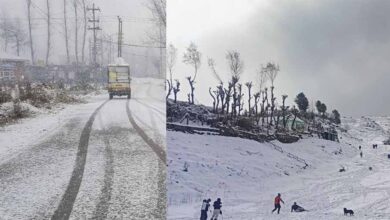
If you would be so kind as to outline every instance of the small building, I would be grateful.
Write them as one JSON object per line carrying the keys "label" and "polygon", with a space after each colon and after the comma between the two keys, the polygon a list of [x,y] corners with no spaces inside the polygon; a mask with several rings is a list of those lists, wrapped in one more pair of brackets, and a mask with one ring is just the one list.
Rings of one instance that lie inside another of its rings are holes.
{"label": "small building", "polygon": [[29,60],[18,56],[9,54],[2,52],[0,52],[0,83],[3,85],[12,85],[16,83],[14,82],[19,82],[23,81],[26,77],[26,64],[28,64]]}
{"label": "small building", "polygon": [[[307,124],[307,123],[298,117],[295,118],[295,121],[293,116],[287,118],[286,125],[287,129],[302,132],[306,130],[308,125]],[[283,121],[282,116],[279,121],[279,126],[283,126]]]}

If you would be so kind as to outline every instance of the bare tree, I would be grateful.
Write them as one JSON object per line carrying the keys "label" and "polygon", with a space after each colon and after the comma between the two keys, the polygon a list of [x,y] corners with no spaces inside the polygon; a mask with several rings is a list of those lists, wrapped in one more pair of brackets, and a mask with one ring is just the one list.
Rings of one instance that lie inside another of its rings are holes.
{"label": "bare tree", "polygon": [[260,94],[262,93],[258,92],[254,94],[254,100],[255,104],[253,108],[256,110],[254,110],[256,118],[256,122],[257,124],[259,123],[258,112],[258,105],[260,98]]}
{"label": "bare tree", "polygon": [[4,42],[4,50],[6,53],[8,49],[8,45],[12,42],[13,35],[12,37],[13,26],[12,22],[9,20],[7,15],[3,13],[0,25],[0,29],[1,31],[0,35]]}
{"label": "bare tree", "polygon": [[151,41],[156,43],[156,42],[160,44],[161,45],[165,45],[166,39],[166,33],[165,35],[166,29],[166,0],[147,0],[146,6],[151,12],[154,18],[157,22],[155,23],[158,25],[159,33],[150,33],[148,34]]}
{"label": "bare tree", "polygon": [[34,49],[33,44],[32,31],[31,14],[31,1],[33,0],[26,0],[27,4],[27,10],[28,20],[29,36],[29,42],[30,48],[31,60],[32,64],[35,64]]}
{"label": "bare tree", "polygon": [[21,26],[20,20],[17,20],[14,26],[14,31],[13,29],[12,34],[14,38],[14,40],[13,38],[15,44],[16,52],[17,55],[20,56],[20,51],[26,40],[26,34]]}
{"label": "bare tree", "polygon": [[180,90],[180,83],[177,79],[175,80],[176,84],[177,85],[173,86],[174,99],[174,103],[178,102],[177,101],[177,94]]}
{"label": "bare tree", "polygon": [[235,108],[239,107],[237,104],[237,99],[238,99],[236,87],[237,83],[239,82],[240,76],[243,71],[243,69],[244,65],[242,59],[241,61],[240,53],[239,53],[236,51],[228,51],[226,55],[226,59],[228,60],[229,67],[232,75],[233,97],[233,105],[232,112],[233,116],[236,116],[237,114],[237,109]]}
{"label": "bare tree", "polygon": [[156,33],[155,29],[151,29],[154,31],[148,34],[150,40],[154,43],[158,43],[158,44],[160,48],[160,74],[163,74],[164,70],[163,65],[165,64],[163,57],[164,54],[163,49],[166,45],[166,0],[148,0],[146,4],[147,8],[152,12],[153,17],[158,21],[154,23],[158,26],[158,30]]}
{"label": "bare tree", "polygon": [[225,98],[226,114],[229,114],[229,107],[232,94],[233,83],[231,82],[229,82],[228,87],[229,88],[225,89],[224,88]]}
{"label": "bare tree", "polygon": [[168,84],[168,89],[166,98],[168,98],[170,95],[173,88],[173,82],[172,80],[173,70],[176,63],[177,57],[177,48],[172,44],[170,44],[168,49],[167,64],[168,69],[169,73],[169,80],[167,80]]}
{"label": "bare tree", "polygon": [[245,84],[248,89],[248,106],[249,116],[251,116],[252,110],[251,105],[251,101],[252,95],[251,94],[252,82],[248,82]]}
{"label": "bare tree", "polygon": [[258,79],[260,96],[262,94],[265,86],[267,82],[267,75],[265,71],[264,72],[262,68],[257,72],[259,77]]}
{"label": "bare tree", "polygon": [[239,83],[237,85],[238,90],[237,101],[236,105],[238,106],[238,116],[240,116],[241,112],[243,109],[243,99],[242,99],[244,95],[242,92],[242,85],[243,84]]}
{"label": "bare tree", "polygon": [[51,46],[51,16],[49,0],[46,1],[47,11],[47,43],[46,60],[46,65],[50,64],[49,63],[49,59]]}
{"label": "bare tree", "polygon": [[87,9],[86,5],[85,0],[82,0],[83,12],[83,34],[82,51],[82,63],[85,64],[85,47],[86,43],[87,27]]}
{"label": "bare tree", "polygon": [[198,50],[196,45],[193,43],[191,43],[187,48],[185,54],[184,52],[183,61],[185,64],[193,66],[194,70],[194,74],[192,78],[191,76],[187,77],[191,90],[190,97],[191,95],[190,103],[193,104],[194,104],[194,92],[195,88],[194,87],[195,81],[197,74],[199,67],[200,69],[201,61],[201,54]]}
{"label": "bare tree", "polygon": [[294,116],[291,126],[291,129],[294,130],[295,130],[295,124],[297,116],[299,112],[299,110],[295,108],[295,107],[294,105],[291,111],[291,112]]}
{"label": "bare tree", "polygon": [[216,99],[215,112],[216,113],[218,113],[219,106],[220,100],[219,93],[219,89],[217,86],[217,90],[214,90],[213,92]]}
{"label": "bare tree", "polygon": [[4,42],[4,48],[6,52],[8,49],[9,44],[13,44],[15,49],[16,54],[19,56],[22,48],[25,45],[26,41],[27,35],[21,26],[21,24],[20,19],[18,19],[14,22],[10,22],[9,20],[5,18],[2,22],[0,26],[1,34],[1,38],[3,38]]}
{"label": "bare tree", "polygon": [[[267,121],[268,123],[268,119],[267,115],[268,111],[268,105],[269,107],[268,100],[268,88],[266,87],[263,91],[263,96],[261,108],[262,121],[262,125],[264,125],[265,119],[267,117]],[[267,102],[267,105],[264,104]]]}
{"label": "bare tree", "polygon": [[75,51],[76,65],[80,64],[79,63],[78,52],[78,16],[77,9],[78,5],[77,4],[77,0],[74,0],[73,4],[75,13]]}
{"label": "bare tree", "polygon": [[232,76],[239,78],[242,72],[243,72],[244,64],[242,60],[241,59],[240,53],[236,51],[228,51],[226,55],[226,58],[228,61],[229,66]]}
{"label": "bare tree", "polygon": [[275,102],[276,98],[274,96],[274,81],[279,71],[279,66],[274,64],[275,63],[268,63],[266,67],[262,67],[262,71],[266,72],[269,79],[270,79],[271,85],[271,110],[270,121],[269,125],[272,125],[273,123],[273,115],[275,108]]}
{"label": "bare tree", "polygon": [[218,96],[221,103],[221,111],[222,115],[224,113],[225,105],[225,94],[223,86],[223,85],[222,81],[218,87],[217,85],[218,92]]}
{"label": "bare tree", "polygon": [[148,7],[151,11],[154,17],[159,20],[164,27],[166,27],[166,0],[149,0],[148,3]]}
{"label": "bare tree", "polygon": [[211,87],[209,87],[209,93],[213,100],[213,112],[216,113],[216,98],[213,92],[212,90],[211,92]]}
{"label": "bare tree", "polygon": [[222,80],[218,74],[215,68],[215,64],[216,66],[214,59],[210,58],[208,60],[208,65],[210,68],[213,74],[217,79],[221,84],[222,82]]}
{"label": "bare tree", "polygon": [[288,96],[287,95],[283,95],[282,98],[282,108],[281,106],[282,110],[283,122],[283,127],[286,128],[287,123],[286,116],[286,112],[289,107],[287,106],[285,106],[285,100],[286,100]]}
{"label": "bare tree", "polygon": [[68,31],[67,22],[67,6],[66,4],[67,0],[64,0],[63,2],[64,22],[64,30],[65,44],[67,59],[67,64],[71,63],[70,62],[69,45]]}

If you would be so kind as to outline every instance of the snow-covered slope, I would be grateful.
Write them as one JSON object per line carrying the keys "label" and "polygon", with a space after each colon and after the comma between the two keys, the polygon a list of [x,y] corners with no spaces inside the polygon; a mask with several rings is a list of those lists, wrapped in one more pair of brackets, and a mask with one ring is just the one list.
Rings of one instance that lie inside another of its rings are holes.
{"label": "snow-covered slope", "polygon": [[[218,197],[222,198],[224,219],[344,219],[342,209],[346,207],[355,211],[355,219],[388,219],[390,211],[390,160],[386,159],[390,148],[381,144],[388,134],[390,118],[366,118],[344,118],[342,127],[348,131],[340,133],[341,138],[340,143],[312,138],[305,138],[296,143],[290,144],[283,144],[278,142],[268,143],[259,143],[254,141],[229,137],[201,135],[194,135],[171,131],[167,132],[167,143],[169,147],[168,162],[168,219],[199,219],[201,200],[208,197],[214,200]],[[270,214],[273,207],[273,198],[280,191],[285,202],[280,215]],[[290,213],[290,207],[294,201],[311,211],[303,213]],[[288,153],[292,153],[304,159],[310,166],[303,170],[304,164],[288,156]],[[360,158],[358,146],[362,146],[363,158]],[[277,151],[273,145],[281,147],[284,153]],[[379,144],[378,149],[372,149],[373,142]],[[339,172],[341,166],[345,167],[346,172]],[[188,172],[183,170],[188,166]]]}

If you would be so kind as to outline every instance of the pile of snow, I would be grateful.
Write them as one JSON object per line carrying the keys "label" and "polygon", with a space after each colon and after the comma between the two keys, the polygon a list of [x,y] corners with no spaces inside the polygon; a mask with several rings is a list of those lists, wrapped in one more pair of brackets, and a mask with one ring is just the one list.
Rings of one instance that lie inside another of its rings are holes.
{"label": "pile of snow", "polygon": [[27,102],[7,102],[0,105],[0,124],[6,122],[7,122],[15,118],[22,117],[26,117],[38,114],[44,112],[43,110],[39,109]]}

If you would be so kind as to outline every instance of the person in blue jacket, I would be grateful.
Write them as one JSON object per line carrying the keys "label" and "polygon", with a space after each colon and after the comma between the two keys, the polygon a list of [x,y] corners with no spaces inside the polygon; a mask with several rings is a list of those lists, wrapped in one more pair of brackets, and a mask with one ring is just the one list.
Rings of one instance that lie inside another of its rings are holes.
{"label": "person in blue jacket", "polygon": [[219,198],[213,203],[213,207],[214,209],[213,214],[211,218],[211,220],[217,220],[220,213],[221,214],[222,214],[221,207],[222,207],[222,203],[220,198]]}

